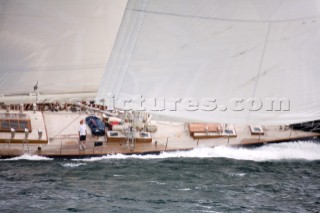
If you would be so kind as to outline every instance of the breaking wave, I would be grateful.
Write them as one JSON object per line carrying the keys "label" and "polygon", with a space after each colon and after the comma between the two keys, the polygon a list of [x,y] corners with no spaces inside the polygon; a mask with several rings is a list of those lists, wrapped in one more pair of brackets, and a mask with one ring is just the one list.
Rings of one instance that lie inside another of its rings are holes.
{"label": "breaking wave", "polygon": [[18,161],[22,160],[35,161],[44,161],[53,160],[53,158],[50,158],[42,156],[34,155],[25,154],[17,157],[16,157],[5,159],[1,159],[4,161]]}
{"label": "breaking wave", "polygon": [[60,165],[64,167],[72,168],[77,167],[84,165],[86,165],[86,163],[61,163]]}
{"label": "breaking wave", "polygon": [[189,151],[185,151],[163,152],[157,155],[153,154],[147,155],[128,155],[118,154],[110,155],[99,157],[94,157],[82,159],[72,159],[75,161],[82,161],[87,162],[98,161],[106,159],[154,159],[177,158],[227,158],[239,160],[262,161],[290,160],[307,160],[311,161],[316,160],[320,160],[320,144],[312,141],[299,141],[297,142],[289,142],[274,144],[270,144],[255,148],[232,147],[228,146],[218,146],[213,148],[203,147],[196,148]]}

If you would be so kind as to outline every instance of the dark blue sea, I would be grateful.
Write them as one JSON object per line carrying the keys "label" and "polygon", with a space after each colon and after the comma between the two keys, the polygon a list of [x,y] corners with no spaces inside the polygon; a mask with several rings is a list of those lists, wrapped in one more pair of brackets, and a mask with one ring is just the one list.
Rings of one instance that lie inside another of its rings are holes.
{"label": "dark blue sea", "polygon": [[254,148],[232,148],[228,147],[204,148],[198,148],[190,151],[163,153],[157,155],[131,156],[117,155],[80,159],[54,159],[25,155],[17,158],[0,160],[0,212],[129,212],[252,212],[256,213],[271,212],[320,212],[320,144],[312,141],[272,144]]}

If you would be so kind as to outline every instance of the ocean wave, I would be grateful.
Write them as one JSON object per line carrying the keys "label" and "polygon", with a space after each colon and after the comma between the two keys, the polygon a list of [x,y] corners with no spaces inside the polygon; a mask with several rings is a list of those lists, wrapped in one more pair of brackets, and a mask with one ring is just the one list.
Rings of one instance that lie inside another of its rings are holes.
{"label": "ocean wave", "polygon": [[78,167],[84,165],[86,165],[86,163],[62,163],[60,164],[64,167],[68,167],[71,168]]}
{"label": "ocean wave", "polygon": [[296,142],[287,142],[274,144],[270,144],[264,145],[260,147],[254,148],[234,147],[228,146],[219,146],[211,148],[209,147],[201,147],[197,148],[187,151],[183,151],[163,152],[157,155],[156,154],[140,155],[125,155],[121,154],[109,155],[99,157],[95,157],[82,159],[72,159],[78,161],[92,162],[93,161],[99,161],[107,159],[155,159],[178,158],[227,158],[239,160],[264,161],[285,160],[320,160],[320,144],[312,141],[298,141]]}
{"label": "ocean wave", "polygon": [[50,158],[42,156],[34,155],[25,154],[23,155],[11,158],[5,159],[2,160],[5,161],[18,161],[22,160],[37,161],[44,161],[53,160],[53,158]]}

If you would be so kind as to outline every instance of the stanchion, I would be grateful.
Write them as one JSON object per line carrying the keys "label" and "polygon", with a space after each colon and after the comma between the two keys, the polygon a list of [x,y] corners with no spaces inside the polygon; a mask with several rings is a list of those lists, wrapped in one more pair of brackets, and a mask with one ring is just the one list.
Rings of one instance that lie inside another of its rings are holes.
{"label": "stanchion", "polygon": [[167,136],[166,147],[165,145],[165,150],[167,150],[168,141],[168,137]]}

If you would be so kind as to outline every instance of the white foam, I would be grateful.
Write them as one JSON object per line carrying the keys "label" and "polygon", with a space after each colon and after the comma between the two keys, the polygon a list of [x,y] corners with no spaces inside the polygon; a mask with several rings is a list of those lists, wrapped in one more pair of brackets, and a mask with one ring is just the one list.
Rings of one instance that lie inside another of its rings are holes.
{"label": "white foam", "polygon": [[124,155],[120,154],[110,155],[99,157],[95,157],[83,159],[73,159],[79,161],[98,161],[108,159],[129,159],[133,158],[138,159],[154,159],[177,158],[227,158],[241,160],[261,161],[282,160],[320,160],[320,144],[310,141],[301,141],[299,142],[289,142],[274,144],[270,144],[255,148],[241,148],[226,146],[218,146],[213,148],[205,147],[196,148],[192,150],[187,151],[164,152],[157,155],[152,154],[148,155]]}
{"label": "white foam", "polygon": [[231,173],[230,176],[235,176],[242,177],[246,175],[246,173]]}
{"label": "white foam", "polygon": [[141,156],[139,155],[132,155],[132,156],[120,154],[115,154],[113,155],[109,155],[98,157],[94,157],[79,159],[72,159],[72,161],[76,161],[91,162],[100,161],[106,159],[123,159],[132,158],[134,156]]}
{"label": "white foam", "polygon": [[22,160],[37,161],[44,161],[53,160],[53,158],[51,158],[35,155],[23,154],[25,155],[22,155],[20,156],[7,159],[4,159],[4,161],[18,161]]}
{"label": "white foam", "polygon": [[166,183],[158,181],[150,181],[148,182],[153,183],[159,185],[165,185]]}
{"label": "white foam", "polygon": [[180,189],[177,190],[181,191],[190,191],[192,189],[188,188],[184,188]]}
{"label": "white foam", "polygon": [[64,167],[68,167],[71,168],[78,167],[84,165],[86,165],[86,163],[62,163],[60,164]]}
{"label": "white foam", "polygon": [[241,160],[263,161],[278,160],[320,160],[320,144],[312,142],[286,142],[288,143],[271,144],[259,147],[254,149],[242,148],[216,147],[214,153],[223,157]]}
{"label": "white foam", "polygon": [[125,175],[119,175],[115,174],[112,176],[117,177],[123,177]]}

